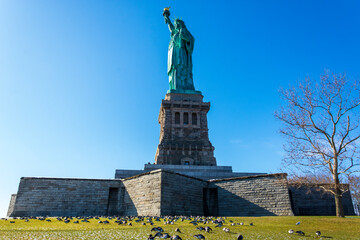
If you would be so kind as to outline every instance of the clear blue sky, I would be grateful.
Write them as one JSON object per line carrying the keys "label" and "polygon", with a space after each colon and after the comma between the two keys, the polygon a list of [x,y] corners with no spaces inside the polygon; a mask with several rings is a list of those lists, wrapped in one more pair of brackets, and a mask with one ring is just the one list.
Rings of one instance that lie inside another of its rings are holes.
{"label": "clear blue sky", "polygon": [[202,91],[206,101],[211,101],[211,109],[208,115],[210,139],[214,146],[218,165],[231,165],[235,171],[264,172],[278,172],[281,164],[283,139],[278,135],[279,122],[274,119],[273,114],[280,102],[277,91],[280,86],[286,87],[308,76],[316,80],[325,68],[355,76],[360,75],[360,18],[358,1],[288,1],[185,1],[165,0],[153,1],[115,0],[111,1],[67,0],[0,0],[0,217],[5,216],[11,193],[16,193],[20,177],[27,176],[98,178],[114,178],[115,168],[132,169],[142,169],[144,163],[153,162],[159,138],[159,126],[157,119],[161,102],[168,88],[166,67],[169,33],[162,16],[162,8],[171,6],[171,17],[181,17],[196,40],[193,58],[194,80],[196,89]]}

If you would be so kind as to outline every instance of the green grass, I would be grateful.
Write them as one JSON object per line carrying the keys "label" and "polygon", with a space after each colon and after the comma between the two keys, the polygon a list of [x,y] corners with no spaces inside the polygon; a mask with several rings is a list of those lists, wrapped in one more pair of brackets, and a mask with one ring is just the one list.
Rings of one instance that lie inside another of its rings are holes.
{"label": "green grass", "polygon": [[[239,234],[243,235],[245,240],[250,239],[319,239],[360,239],[360,217],[349,217],[345,218],[327,217],[228,217],[223,227],[229,228],[230,232],[226,233],[212,223],[206,224],[214,230],[210,233],[205,233],[196,229],[199,226],[205,226],[202,223],[195,227],[186,220],[184,222],[178,221],[171,225],[165,225],[163,221],[159,222],[154,221],[154,225],[152,226],[148,224],[144,226],[139,223],[132,221],[133,226],[121,225],[116,224],[114,219],[110,220],[110,224],[99,224],[97,219],[90,219],[89,223],[80,222],[79,224],[74,224],[73,220],[67,224],[54,218],[50,218],[51,222],[36,220],[32,220],[28,221],[16,219],[14,224],[9,221],[0,220],[0,239],[138,239],[147,239],[151,231],[154,226],[160,226],[171,235],[175,235],[175,228],[179,228],[183,233],[176,233],[183,239],[195,239],[193,235],[202,233],[208,239],[219,240],[236,239]],[[290,235],[288,232],[289,229],[305,231],[306,236],[299,236],[295,234]],[[231,226],[230,220],[237,223],[244,222],[244,226]],[[314,235],[317,230],[321,231],[323,237],[318,238]],[[300,221],[300,225],[295,224]],[[252,222],[253,226],[248,225]]]}

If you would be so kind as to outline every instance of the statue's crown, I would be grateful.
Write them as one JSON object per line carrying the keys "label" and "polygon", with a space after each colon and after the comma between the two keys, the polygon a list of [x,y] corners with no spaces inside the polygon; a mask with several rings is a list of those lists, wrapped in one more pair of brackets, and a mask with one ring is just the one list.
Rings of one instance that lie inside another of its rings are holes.
{"label": "statue's crown", "polygon": [[184,22],[181,18],[177,18],[177,16],[174,21],[177,22],[184,23]]}

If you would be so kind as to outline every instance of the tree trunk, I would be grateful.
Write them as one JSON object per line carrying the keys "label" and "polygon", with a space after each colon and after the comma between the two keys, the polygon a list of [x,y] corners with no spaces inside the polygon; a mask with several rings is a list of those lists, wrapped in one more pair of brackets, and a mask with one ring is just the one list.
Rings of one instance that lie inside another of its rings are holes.
{"label": "tree trunk", "polygon": [[344,213],[342,201],[342,196],[340,195],[335,195],[335,199],[336,211],[336,216],[339,217],[344,217]]}
{"label": "tree trunk", "polygon": [[344,213],[342,201],[342,192],[340,188],[340,185],[338,177],[336,177],[338,176],[334,177],[335,183],[335,193],[334,198],[335,198],[336,216],[339,217],[344,217]]}

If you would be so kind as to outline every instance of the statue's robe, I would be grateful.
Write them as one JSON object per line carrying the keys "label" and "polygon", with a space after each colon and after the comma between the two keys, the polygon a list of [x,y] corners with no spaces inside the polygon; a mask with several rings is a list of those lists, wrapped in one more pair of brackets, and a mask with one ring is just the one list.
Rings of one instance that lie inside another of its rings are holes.
{"label": "statue's robe", "polygon": [[195,90],[193,82],[192,71],[192,54],[194,47],[194,43],[195,39],[185,27],[180,31],[174,28],[171,32],[171,38],[168,51],[168,70],[170,89],[179,90]]}

